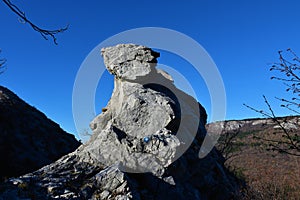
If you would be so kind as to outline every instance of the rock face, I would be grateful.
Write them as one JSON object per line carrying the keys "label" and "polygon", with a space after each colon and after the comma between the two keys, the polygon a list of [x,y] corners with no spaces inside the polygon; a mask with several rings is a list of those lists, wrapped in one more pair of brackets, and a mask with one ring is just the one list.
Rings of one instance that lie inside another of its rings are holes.
{"label": "rock face", "polygon": [[62,130],[59,125],[49,119],[41,112],[26,103],[11,91],[4,87],[0,86],[0,164],[0,179],[6,177],[17,176],[34,171],[42,167],[55,161],[61,157],[75,150],[80,144],[75,138],[74,136]]}
{"label": "rock face", "polygon": [[146,47],[132,44],[121,44],[116,46],[102,49],[102,55],[108,71],[115,76],[115,86],[111,99],[104,111],[89,124],[94,133],[90,140],[81,146],[74,152],[47,166],[35,172],[16,179],[11,179],[0,187],[0,191],[4,191],[0,196],[4,198],[18,196],[24,198],[30,194],[37,198],[48,199],[56,198],[65,199],[229,199],[233,198],[238,189],[234,178],[223,167],[224,160],[214,148],[204,159],[198,159],[198,153],[202,142],[206,134],[205,125],[207,116],[203,107],[192,97],[177,89],[174,85],[171,77],[166,73],[155,68],[159,54]]}

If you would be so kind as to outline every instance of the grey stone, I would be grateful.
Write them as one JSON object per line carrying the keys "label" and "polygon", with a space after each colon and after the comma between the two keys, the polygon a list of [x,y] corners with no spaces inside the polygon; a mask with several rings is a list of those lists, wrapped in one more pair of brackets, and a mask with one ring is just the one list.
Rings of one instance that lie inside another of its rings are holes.
{"label": "grey stone", "polygon": [[114,47],[108,47],[101,50],[102,55],[104,59],[104,62],[109,72],[113,74],[118,78],[129,80],[135,80],[139,77],[145,76],[151,72],[156,63],[156,59],[159,55],[159,54],[144,46],[137,45],[133,44],[121,44]]}
{"label": "grey stone", "polygon": [[101,191],[100,198],[102,199],[106,199],[110,194],[110,192],[106,190],[105,189],[102,193]]}
{"label": "grey stone", "polygon": [[163,178],[163,180],[171,185],[176,185],[176,184],[172,176],[167,177]]}

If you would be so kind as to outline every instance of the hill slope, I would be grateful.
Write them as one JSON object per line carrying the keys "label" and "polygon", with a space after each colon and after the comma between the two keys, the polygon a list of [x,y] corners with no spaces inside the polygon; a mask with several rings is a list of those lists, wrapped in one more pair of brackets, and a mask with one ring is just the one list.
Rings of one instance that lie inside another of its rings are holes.
{"label": "hill slope", "polygon": [[38,169],[41,167],[51,163],[64,155],[75,150],[80,144],[73,135],[70,134],[61,129],[59,125],[49,119],[41,112],[29,105],[8,89],[4,87],[0,86],[0,164],[0,178],[15,176],[18,176]]}
{"label": "hill slope", "polygon": [[[292,156],[285,153],[280,153],[277,151],[272,151],[270,144],[272,140],[283,140],[282,131],[274,120],[270,119],[246,119],[244,120],[234,120],[218,122],[209,124],[206,126],[208,133],[213,134],[221,131],[221,136],[217,145],[217,149],[221,151],[226,159],[225,165],[229,168],[240,178],[244,180],[247,185],[245,192],[245,199],[299,199],[300,195],[300,156]],[[287,131],[293,135],[299,134],[300,120],[300,116],[290,116],[286,117],[281,117],[277,119]],[[229,137],[233,137],[231,141]]]}

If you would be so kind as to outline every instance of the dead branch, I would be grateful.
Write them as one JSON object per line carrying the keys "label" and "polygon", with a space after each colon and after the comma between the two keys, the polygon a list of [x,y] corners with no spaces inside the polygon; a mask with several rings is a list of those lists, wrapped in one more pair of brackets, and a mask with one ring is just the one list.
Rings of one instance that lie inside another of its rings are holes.
{"label": "dead branch", "polygon": [[[6,64],[5,66],[6,62],[6,59],[2,58],[0,58],[0,74],[2,74],[6,69]],[[1,50],[0,48],[0,52],[1,54]]]}
{"label": "dead branch", "polygon": [[263,110],[259,110],[248,105],[244,104],[246,107],[256,112],[261,114],[266,117],[271,118],[279,127],[282,132],[282,139],[280,140],[275,140],[266,138],[258,137],[255,138],[262,140],[266,142],[270,142],[269,145],[273,151],[278,151],[276,152],[284,153],[295,156],[300,156],[300,137],[297,133],[293,138],[289,130],[284,127],[282,122],[280,122],[278,118],[275,114],[269,102],[265,96],[263,96],[265,104],[266,104],[270,113],[267,112]]}
{"label": "dead branch", "polygon": [[65,27],[60,29],[52,30],[43,29],[36,25],[30,20],[26,17],[25,12],[24,12],[21,10],[9,0],[3,0],[3,2],[7,5],[10,10],[18,16],[20,21],[23,23],[28,23],[33,29],[34,30],[40,33],[44,39],[48,40],[48,37],[51,37],[56,45],[58,44],[57,41],[56,34],[61,33],[67,30],[68,29],[68,25]]}

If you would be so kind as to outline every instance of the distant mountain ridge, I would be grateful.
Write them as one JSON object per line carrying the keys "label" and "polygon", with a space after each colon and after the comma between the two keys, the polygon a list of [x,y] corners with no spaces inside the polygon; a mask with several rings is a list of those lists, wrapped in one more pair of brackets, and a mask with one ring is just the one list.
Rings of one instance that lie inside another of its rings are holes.
{"label": "distant mountain ridge", "polygon": [[[253,130],[257,131],[263,129],[269,128],[274,129],[278,129],[279,127],[278,125],[273,119],[269,118],[248,118],[250,119],[232,120],[227,120],[209,123],[206,126],[207,132],[210,133],[214,133],[222,131],[225,132],[230,132],[239,130],[240,131],[246,131]],[[280,122],[281,122],[284,128],[289,129],[298,129],[300,125],[300,116],[287,116],[283,117],[277,117],[276,119]]]}
{"label": "distant mountain ridge", "polygon": [[68,133],[61,129],[59,125],[46,117],[46,115],[28,104],[7,88],[0,86],[0,164],[0,178],[15,176],[18,176],[38,169],[41,167],[51,163],[64,155],[73,151],[81,144],[73,135]]}

